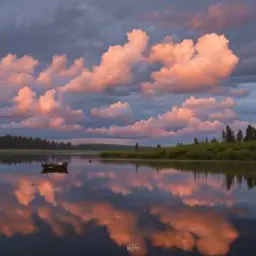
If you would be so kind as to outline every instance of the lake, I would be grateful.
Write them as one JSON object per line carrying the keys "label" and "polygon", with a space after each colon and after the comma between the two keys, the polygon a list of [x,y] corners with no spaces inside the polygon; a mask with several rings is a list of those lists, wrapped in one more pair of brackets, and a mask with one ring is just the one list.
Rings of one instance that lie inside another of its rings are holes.
{"label": "lake", "polygon": [[47,160],[45,156],[20,156],[14,157],[6,156],[1,160],[0,169],[0,234],[1,255],[51,256],[68,255],[173,255],[177,256],[216,255],[240,255],[247,256],[256,255],[256,166],[244,164],[236,165],[181,163],[168,166],[156,164],[102,161],[95,159],[90,163],[87,156],[62,156],[69,161],[69,174],[41,174],[41,160]]}

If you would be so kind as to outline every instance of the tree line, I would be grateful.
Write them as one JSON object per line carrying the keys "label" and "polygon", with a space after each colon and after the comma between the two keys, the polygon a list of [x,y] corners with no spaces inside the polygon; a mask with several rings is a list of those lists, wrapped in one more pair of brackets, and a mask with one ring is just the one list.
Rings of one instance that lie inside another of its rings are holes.
{"label": "tree line", "polygon": [[84,144],[82,143],[77,145],[73,145],[69,142],[59,142],[52,140],[47,140],[42,138],[36,137],[17,136],[13,135],[3,135],[5,136],[0,136],[0,149],[38,149],[67,150],[71,150],[75,149],[80,150],[110,150],[108,149],[115,150],[125,150],[132,149],[132,146],[121,145],[99,144]]}
{"label": "tree line", "polygon": [[[245,133],[244,135],[241,129],[236,132],[228,125],[227,125],[225,129],[225,130],[222,131],[221,141],[227,143],[238,143],[251,141],[255,141],[256,139],[256,128],[251,125],[248,125],[245,131]],[[194,140],[194,144],[207,143],[209,143],[208,139],[207,137],[199,141],[199,139],[195,137]],[[215,138],[213,138],[210,142],[215,143],[220,142]]]}

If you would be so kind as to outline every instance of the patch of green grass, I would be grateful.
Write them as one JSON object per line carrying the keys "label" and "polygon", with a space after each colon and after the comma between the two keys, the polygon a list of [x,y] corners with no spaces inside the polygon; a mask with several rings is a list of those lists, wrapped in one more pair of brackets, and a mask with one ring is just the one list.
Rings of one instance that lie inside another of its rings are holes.
{"label": "patch of green grass", "polygon": [[226,160],[249,161],[256,161],[256,141],[249,141],[251,142],[235,143],[217,143],[201,144],[197,144],[185,145],[167,148],[130,151],[108,151],[100,153],[100,158],[112,158],[135,159],[159,159],[182,160]]}

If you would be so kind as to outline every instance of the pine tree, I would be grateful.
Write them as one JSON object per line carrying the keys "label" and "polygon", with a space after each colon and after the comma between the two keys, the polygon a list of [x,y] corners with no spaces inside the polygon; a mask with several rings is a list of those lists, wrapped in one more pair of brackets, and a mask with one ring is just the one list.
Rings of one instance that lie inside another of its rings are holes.
{"label": "pine tree", "polygon": [[250,125],[249,124],[246,130],[246,134],[244,140],[247,141],[251,141],[255,139],[254,135],[255,131],[254,133],[254,128]]}
{"label": "pine tree", "polygon": [[243,134],[241,130],[239,130],[236,137],[236,141],[238,142],[242,142],[243,140]]}
{"label": "pine tree", "polygon": [[135,150],[138,151],[139,149],[139,144],[137,142],[135,145]]}
{"label": "pine tree", "polygon": [[233,143],[235,142],[235,138],[234,131],[231,129],[229,125],[227,125],[226,128],[226,142],[229,143]]}
{"label": "pine tree", "polygon": [[199,141],[195,136],[194,140],[194,144],[199,144]]}
{"label": "pine tree", "polygon": [[226,142],[226,133],[223,129],[222,136],[223,143],[224,142]]}

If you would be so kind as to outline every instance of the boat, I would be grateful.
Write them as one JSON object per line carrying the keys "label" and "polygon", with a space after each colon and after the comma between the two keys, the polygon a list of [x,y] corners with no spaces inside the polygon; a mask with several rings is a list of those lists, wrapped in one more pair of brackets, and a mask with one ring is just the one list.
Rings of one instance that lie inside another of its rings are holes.
{"label": "boat", "polygon": [[43,173],[56,172],[67,173],[68,162],[43,162],[42,165],[43,171],[42,171]]}

